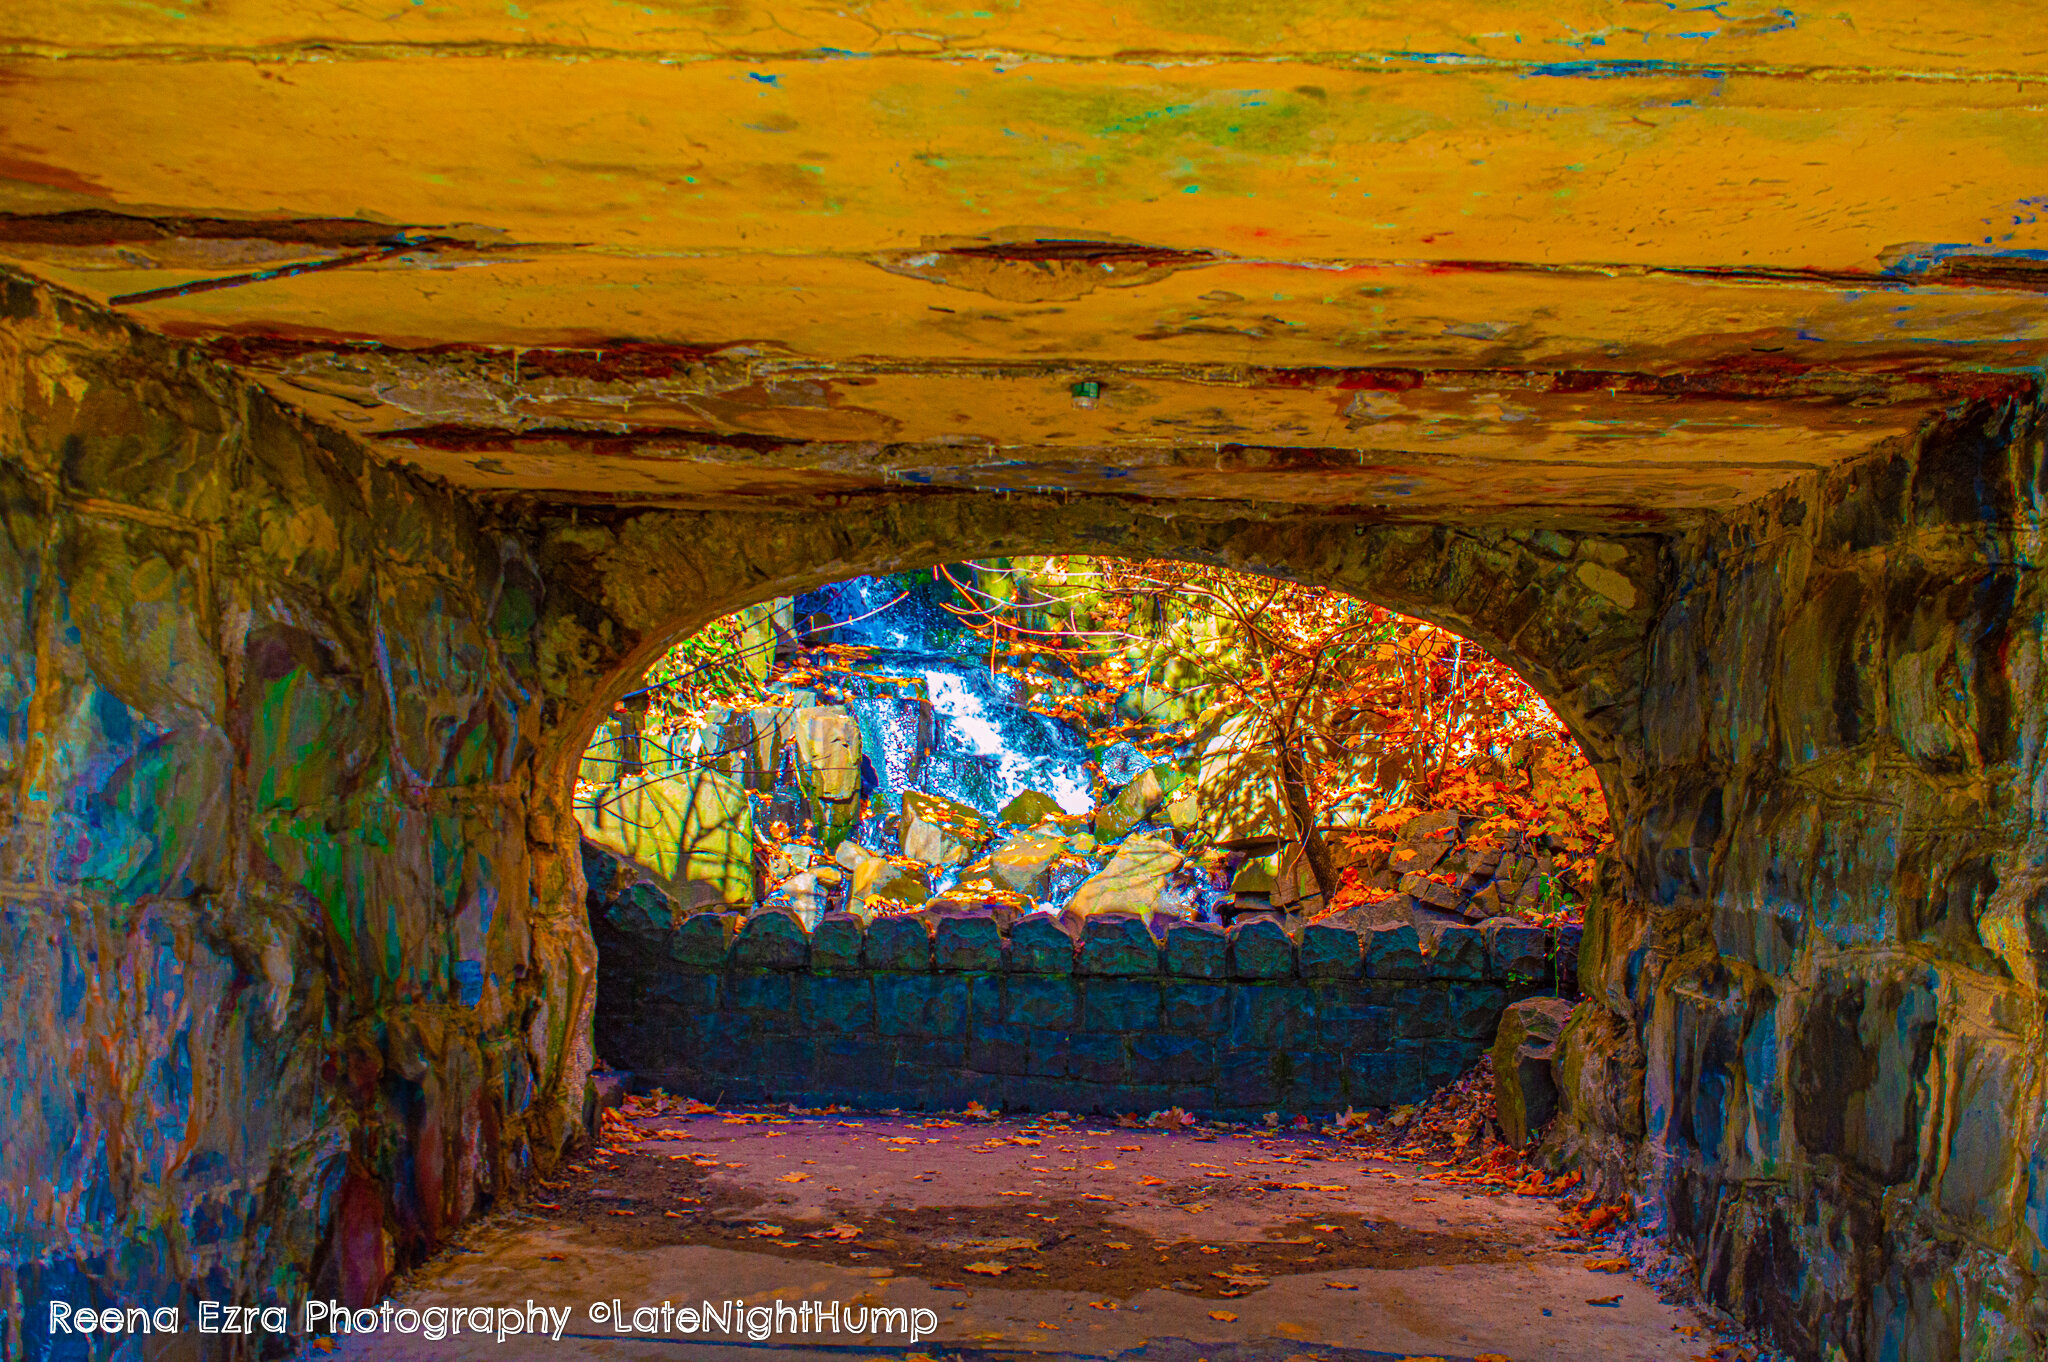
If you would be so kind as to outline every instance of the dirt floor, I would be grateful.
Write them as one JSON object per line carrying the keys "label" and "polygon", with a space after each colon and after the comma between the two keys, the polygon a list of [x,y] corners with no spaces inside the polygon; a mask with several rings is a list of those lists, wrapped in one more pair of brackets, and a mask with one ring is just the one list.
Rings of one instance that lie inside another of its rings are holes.
{"label": "dirt floor", "polygon": [[[350,1359],[507,1357],[712,1358],[1124,1358],[1134,1362],[1350,1362],[1383,1357],[1578,1362],[1731,1356],[1702,1320],[1631,1273],[1613,1245],[1572,1232],[1586,1208],[1547,1188],[1485,1186],[1463,1170],[1358,1153],[1310,1132],[1130,1128],[1084,1119],[1017,1120],[662,1110],[637,1104],[630,1118],[608,1112],[605,1144],[537,1188],[526,1205],[488,1218],[404,1283],[393,1298],[403,1308],[548,1306],[567,1313],[559,1338],[477,1336],[474,1313],[459,1338],[390,1333],[336,1338],[334,1356]],[[783,1331],[764,1339],[660,1315],[661,1308],[735,1299],[928,1309],[928,1335]]]}

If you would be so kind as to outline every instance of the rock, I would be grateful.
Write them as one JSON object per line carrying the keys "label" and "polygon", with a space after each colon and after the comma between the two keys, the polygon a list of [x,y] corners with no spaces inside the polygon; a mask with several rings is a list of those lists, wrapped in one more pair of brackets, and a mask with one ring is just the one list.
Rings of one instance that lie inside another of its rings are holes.
{"label": "rock", "polygon": [[1003,968],[1003,939],[997,919],[985,914],[963,913],[934,913],[933,957],[936,968],[946,971],[969,972],[989,972]]}
{"label": "rock", "polygon": [[1065,850],[1063,838],[1020,830],[1013,833],[994,851],[990,866],[991,876],[1009,890],[1041,899],[1045,898],[1050,881],[1051,870]]}
{"label": "rock", "polygon": [[1425,839],[1454,838],[1461,825],[1460,815],[1447,809],[1420,813],[1401,828],[1401,840],[1408,842],[1416,842]]}
{"label": "rock", "polygon": [[731,777],[714,770],[701,770],[661,779],[631,782],[610,788],[575,810],[590,839],[618,851],[672,882],[699,882],[714,888],[719,902],[747,904],[754,899],[752,805],[741,785]]}
{"label": "rock", "polygon": [[816,869],[802,871],[785,879],[764,903],[764,908],[770,905],[786,907],[809,929],[815,929],[829,910],[831,890],[843,882],[843,874],[835,867],[820,867]]}
{"label": "rock", "polygon": [[935,867],[944,867],[966,863],[986,842],[990,834],[989,826],[978,812],[967,806],[943,797],[908,790],[902,797],[904,818],[902,844],[906,856]]}
{"label": "rock", "polygon": [[1175,848],[1160,839],[1135,835],[1126,840],[1107,865],[1078,888],[1064,911],[1078,921],[1098,913],[1123,912],[1135,914],[1150,923],[1173,904],[1168,877],[1183,864],[1183,857]]}
{"label": "rock", "polygon": [[[1300,843],[1290,841],[1277,855],[1278,864],[1269,898],[1275,908],[1286,908],[1313,899],[1320,905],[1321,888]],[[1300,911],[1313,911],[1305,908]]]}
{"label": "rock", "polygon": [[1249,713],[1232,716],[1204,747],[1198,766],[1196,790],[1211,843],[1222,847],[1278,841],[1290,824],[1285,814],[1277,759],[1269,743],[1259,738],[1259,721]]}
{"label": "rock", "polygon": [[903,907],[915,907],[924,904],[930,895],[929,883],[922,870],[903,866],[887,858],[870,854],[853,868],[846,910],[871,920],[887,904]]}
{"label": "rock", "polygon": [[925,901],[925,909],[936,916],[953,915],[977,916],[991,920],[1001,929],[1007,930],[1012,923],[1032,910],[1032,901],[1024,896],[999,888],[979,883],[962,885],[958,884],[934,894]]}
{"label": "rock", "polygon": [[1075,933],[1050,914],[1034,913],[1019,920],[1011,930],[1009,967],[1012,971],[1028,973],[1069,974],[1074,970],[1077,941]]}
{"label": "rock", "polygon": [[1639,1139],[1645,1134],[1645,1055],[1639,1038],[1630,1022],[1590,999],[1577,1005],[1558,1039],[1552,1062],[1559,1106],[1571,1123],[1583,1132]]}
{"label": "rock", "polygon": [[1049,819],[1058,819],[1065,811],[1053,796],[1034,789],[1027,789],[1004,805],[998,815],[1001,824],[1009,827],[1032,828]]}
{"label": "rock", "polygon": [[1185,778],[1171,765],[1159,764],[1148,768],[1123,788],[1108,804],[1097,810],[1095,818],[1095,834],[1103,842],[1120,841],[1162,806],[1169,794],[1179,789]]}
{"label": "rock", "polygon": [[1510,1005],[1502,1015],[1492,1050],[1498,1119],[1506,1142],[1513,1148],[1525,1148],[1557,1112],[1559,1095],[1553,1067],[1557,1042],[1574,1010],[1571,1003],[1555,998],[1533,998]]}
{"label": "rock", "polygon": [[1092,833],[1083,832],[1075,835],[1070,839],[1068,844],[1071,851],[1081,855],[1093,855],[1098,849],[1098,842]]}
{"label": "rock", "polygon": [[1186,834],[1201,826],[1203,809],[1194,783],[1186,783],[1165,802],[1164,811],[1171,825],[1177,833]]}
{"label": "rock", "polygon": [[1132,976],[1157,974],[1160,962],[1159,945],[1146,919],[1134,914],[1119,912],[1101,912],[1084,919],[1076,971],[1085,974]]}
{"label": "rock", "polygon": [[1261,895],[1270,898],[1276,885],[1276,865],[1279,853],[1275,852],[1253,857],[1244,862],[1233,877],[1230,886],[1233,894]]}
{"label": "rock", "polygon": [[1410,838],[1405,836],[1388,855],[1388,869],[1398,875],[1430,872],[1449,853],[1453,844],[1446,838]]}
{"label": "rock", "polygon": [[737,964],[759,968],[790,970],[803,968],[809,961],[809,934],[806,926],[792,910],[778,907],[767,907],[752,914],[744,924],[733,947],[733,959]]}
{"label": "rock", "polygon": [[838,844],[850,831],[857,815],[861,792],[862,739],[857,719],[842,707],[826,706],[793,710],[789,721],[796,755],[796,777],[807,815],[828,847]]}

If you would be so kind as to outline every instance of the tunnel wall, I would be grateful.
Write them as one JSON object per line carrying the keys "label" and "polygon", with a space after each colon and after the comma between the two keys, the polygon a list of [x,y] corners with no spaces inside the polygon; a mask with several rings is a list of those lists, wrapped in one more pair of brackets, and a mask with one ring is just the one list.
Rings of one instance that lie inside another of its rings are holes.
{"label": "tunnel wall", "polygon": [[594,1026],[600,1056],[629,1072],[632,1086],[713,1101],[840,1103],[871,1107],[1145,1113],[1171,1108],[1231,1120],[1413,1103],[1466,1072],[1490,1045],[1507,1004],[1553,990],[1558,939],[1531,925],[1449,926],[1425,943],[1407,923],[1360,930],[1335,923],[1311,924],[1292,937],[1270,918],[1220,927],[1181,921],[1157,935],[1135,915],[1100,914],[1074,930],[1041,913],[1001,925],[992,913],[904,914],[875,919],[829,913],[812,932],[789,912],[684,914],[650,878],[603,852],[585,851],[591,919],[605,973]]}
{"label": "tunnel wall", "polygon": [[1976,1358],[2042,1356],[2048,1311],[2040,1286],[2048,1237],[2048,1125],[2042,1121],[2043,967],[2048,960],[2048,697],[2041,562],[2042,436],[2036,408],[1991,402],[1962,411],[1922,435],[1671,544],[1665,607],[1655,633],[1620,848],[1632,892],[1608,898],[1587,923],[1583,1005],[1566,1036],[1568,1120],[1559,1147],[1624,1177],[1696,1260],[1705,1290],[1804,1358]]}
{"label": "tunnel wall", "polygon": [[0,638],[0,1221],[0,1305],[14,1334],[0,1352],[31,1357],[47,1297],[83,1305],[295,1300],[310,1289],[360,1300],[561,1144],[582,1107],[588,1024],[587,932],[549,920],[530,863],[524,804],[537,717],[532,630],[545,588],[516,539],[491,531],[459,497],[364,460],[347,439],[310,430],[229,374],[88,307],[0,278]]}

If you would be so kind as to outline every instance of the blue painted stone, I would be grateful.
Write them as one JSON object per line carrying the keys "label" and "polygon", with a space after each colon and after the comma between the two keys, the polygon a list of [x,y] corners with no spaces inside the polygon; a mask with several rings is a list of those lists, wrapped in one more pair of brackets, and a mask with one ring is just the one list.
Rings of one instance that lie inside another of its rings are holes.
{"label": "blue painted stone", "polygon": [[1507,989],[1500,983],[1452,983],[1445,991],[1446,1035],[1453,1038],[1491,1043],[1497,1033],[1502,1015],[1508,1003]]}
{"label": "blue painted stone", "polygon": [[930,1013],[936,982],[932,975],[903,972],[879,972],[873,976],[876,1028],[878,1035],[895,1037],[931,1034]]}
{"label": "blue painted stone", "polygon": [[1229,930],[1229,945],[1232,977],[1243,979],[1273,979],[1292,978],[1295,973],[1295,946],[1280,924],[1268,917],[1235,925]]}
{"label": "blue painted stone", "polygon": [[825,915],[811,938],[810,968],[814,971],[841,972],[857,971],[863,968],[862,956],[864,929],[860,918],[844,912],[835,912]]}
{"label": "blue painted stone", "polygon": [[1122,1035],[1081,1032],[1070,1035],[1068,1047],[1068,1076],[1082,1081],[1105,1084],[1122,1084],[1130,1078],[1125,1052],[1126,1042]]}
{"label": "blue painted stone", "polygon": [[801,921],[789,909],[766,909],[747,919],[737,938],[731,955],[735,963],[749,967],[788,970],[802,969],[809,961],[809,938]]}
{"label": "blue painted stone", "polygon": [[1412,924],[1388,924],[1376,925],[1363,934],[1366,977],[1376,979],[1418,979],[1426,977],[1418,936]]}
{"label": "blue painted stone", "polygon": [[946,1038],[963,1038],[968,1034],[973,979],[956,974],[939,976],[932,980],[925,1021],[928,1034]]}
{"label": "blue painted stone", "polygon": [[738,933],[741,921],[738,914],[718,913],[701,913],[690,916],[678,925],[670,942],[669,955],[681,964],[717,969],[725,963],[731,946]]}
{"label": "blue painted stone", "polygon": [[791,974],[781,971],[736,969],[727,972],[724,992],[728,1009],[754,1013],[772,1013],[786,1015],[790,1012],[793,996]]}
{"label": "blue painted stone", "polygon": [[1215,1079],[1215,1046],[1211,1041],[1194,1037],[1145,1034],[1133,1038],[1131,1045],[1131,1070],[1133,1080],[1139,1084],[1185,1083],[1207,1085]]}
{"label": "blue painted stone", "polygon": [[814,973],[801,978],[798,997],[805,1023],[823,1033],[868,1033],[873,1031],[875,1022],[872,980],[864,975],[819,975]]}
{"label": "blue painted stone", "polygon": [[1300,972],[1304,978],[1355,979],[1361,977],[1362,949],[1356,928],[1332,922],[1310,923],[1303,931],[1299,949]]}
{"label": "blue painted stone", "polygon": [[1012,972],[1038,974],[1071,974],[1075,966],[1076,942],[1071,933],[1056,919],[1048,914],[1031,914],[1018,920],[1011,929],[1009,967]]}
{"label": "blue painted stone", "polygon": [[1024,1070],[1025,1075],[1046,1078],[1064,1077],[1067,1071],[1068,1052],[1073,1032],[1064,1029],[1056,1030],[1033,1028],[1030,1032]]}
{"label": "blue painted stone", "polygon": [[1402,990],[1400,1003],[1394,1010],[1396,1040],[1401,1041],[1439,1038],[1446,1035],[1450,1024],[1446,986],[1426,985]]}
{"label": "blue painted stone", "polygon": [[1160,968],[1159,947],[1143,919],[1131,914],[1109,913],[1090,916],[1084,924],[1076,969],[1078,973],[1111,976],[1157,975]]}
{"label": "blue painted stone", "polygon": [[1078,985],[1070,978],[1013,976],[1005,981],[1004,1020],[1009,1023],[1044,1028],[1071,1029],[1078,1021]]}
{"label": "blue painted stone", "polygon": [[880,917],[871,922],[865,934],[864,959],[869,968],[883,971],[928,972],[932,966],[931,934],[926,919],[918,915],[904,914]]}
{"label": "blue painted stone", "polygon": [[943,916],[937,920],[934,938],[934,959],[939,970],[984,972],[1001,970],[1003,966],[1003,941],[993,916],[962,916]]}
{"label": "blue painted stone", "polygon": [[1220,1103],[1225,1109],[1248,1110],[1270,1110],[1277,1106],[1283,1095],[1283,1088],[1276,1073],[1278,1055],[1272,1050],[1231,1048],[1219,1054],[1219,1079],[1217,1090]]}
{"label": "blue painted stone", "polygon": [[1485,934],[1477,926],[1453,924],[1441,928],[1433,943],[1427,961],[1430,977],[1455,980],[1481,980],[1488,977],[1488,944]]}
{"label": "blue painted stone", "polygon": [[1540,980],[1548,976],[1551,939],[1546,929],[1530,925],[1497,922],[1486,927],[1491,977],[1502,980],[1517,977]]}
{"label": "blue painted stone", "polygon": [[1004,1076],[1023,1075],[1028,1072],[1029,1046],[1029,1031],[1025,1027],[1002,1024],[976,1025],[969,1044],[968,1064],[979,1073]]}
{"label": "blue painted stone", "polygon": [[1090,1031],[1149,1031],[1159,1027],[1161,1017],[1160,986],[1154,979],[1092,978],[1083,983],[1082,1027]]}
{"label": "blue painted stone", "polygon": [[1381,1003],[1379,995],[1369,984],[1348,982],[1321,985],[1312,991],[1316,1037],[1325,1046],[1346,1053],[1384,1048],[1392,1042],[1394,1012]]}
{"label": "blue painted stone", "polygon": [[1228,939],[1224,928],[1212,924],[1192,923],[1174,923],[1168,929],[1164,951],[1165,969],[1169,974],[1191,978],[1222,979],[1228,977]]}
{"label": "blue painted stone", "polygon": [[1230,1015],[1230,988],[1225,985],[1202,983],[1169,983],[1162,988],[1163,1024],[1167,1032],[1207,1037],[1213,1037],[1221,1033]]}
{"label": "blue painted stone", "polygon": [[1313,1015],[1311,1001],[1304,990],[1292,986],[1267,985],[1263,986],[1240,986],[1230,990],[1230,1018],[1225,1035],[1232,1045],[1277,1049],[1304,1044],[1312,1035]]}

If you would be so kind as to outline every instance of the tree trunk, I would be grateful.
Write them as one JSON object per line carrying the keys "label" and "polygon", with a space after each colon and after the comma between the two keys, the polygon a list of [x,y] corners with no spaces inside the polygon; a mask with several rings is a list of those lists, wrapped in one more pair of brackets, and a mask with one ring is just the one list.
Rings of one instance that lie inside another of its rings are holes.
{"label": "tree trunk", "polygon": [[1315,812],[1308,792],[1306,770],[1289,743],[1276,744],[1283,793],[1294,829],[1295,839],[1310,867],[1326,906],[1332,901],[1342,881],[1326,841],[1315,824]]}

